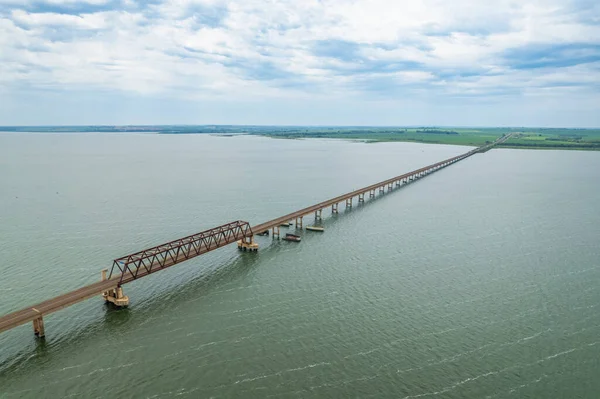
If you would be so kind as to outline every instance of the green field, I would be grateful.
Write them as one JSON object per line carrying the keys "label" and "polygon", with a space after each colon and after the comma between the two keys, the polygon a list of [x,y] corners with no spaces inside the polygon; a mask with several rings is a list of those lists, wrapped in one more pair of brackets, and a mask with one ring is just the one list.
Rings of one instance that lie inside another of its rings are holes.
{"label": "green field", "polygon": [[180,125],[138,126],[130,125],[128,126],[50,126],[18,127],[0,126],[0,131],[18,132],[65,133],[96,133],[100,132],[123,133],[127,132],[169,134],[208,134],[231,135],[235,134],[258,135],[276,138],[289,139],[322,138],[357,140],[368,142],[411,142],[475,146],[479,146],[492,142],[503,135],[511,133],[512,137],[500,146],[504,147],[530,149],[555,149],[600,150],[600,129],[538,128],[464,128],[442,127],[401,127],[327,126],[270,126],[248,125]]}
{"label": "green field", "polygon": [[273,129],[267,132],[254,132],[250,134],[258,134],[276,138],[296,139],[305,138],[329,138],[355,140],[370,142],[412,142],[459,145],[480,146],[491,142],[503,135],[509,133],[513,134],[512,138],[500,146],[513,148],[572,149],[600,150],[600,129],[593,129],[507,128],[401,128],[365,127],[282,127],[278,129]]}
{"label": "green field", "polygon": [[513,135],[503,146],[517,148],[577,149],[596,150],[600,150],[600,131],[596,130],[579,130],[581,131],[557,132],[548,131],[534,132],[520,132]]}

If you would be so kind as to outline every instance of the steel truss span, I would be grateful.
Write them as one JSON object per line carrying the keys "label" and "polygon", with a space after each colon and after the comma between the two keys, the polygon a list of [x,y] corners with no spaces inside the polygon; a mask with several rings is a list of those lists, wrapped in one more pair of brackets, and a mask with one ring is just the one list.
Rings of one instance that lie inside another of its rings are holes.
{"label": "steel truss span", "polygon": [[163,244],[137,252],[114,260],[108,279],[112,279],[114,275],[120,274],[118,284],[121,285],[152,273],[174,265],[247,237],[252,237],[253,233],[249,223],[244,221],[236,221],[218,227]]}

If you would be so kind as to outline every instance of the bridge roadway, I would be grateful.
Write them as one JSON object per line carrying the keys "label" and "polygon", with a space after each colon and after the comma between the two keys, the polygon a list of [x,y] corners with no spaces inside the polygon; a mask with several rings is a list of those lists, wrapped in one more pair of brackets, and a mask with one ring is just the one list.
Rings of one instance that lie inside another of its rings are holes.
{"label": "bridge roadway", "polygon": [[[137,263],[135,270],[125,269],[119,274],[105,280],[97,282],[26,308],[0,317],[0,333],[29,322],[34,322],[34,329],[37,333],[36,321],[47,315],[90,298],[118,288],[122,285],[152,273],[235,242],[242,238],[251,238],[253,234],[265,231],[297,218],[310,214],[360,195],[365,195],[381,188],[389,187],[395,183],[407,183],[411,178],[415,179],[427,175],[480,152],[485,152],[494,146],[507,140],[511,135],[506,135],[488,145],[477,148],[466,153],[371,185],[311,206],[252,227],[245,232],[232,234],[228,237],[220,233],[219,239],[208,240],[204,246],[182,239],[134,254],[145,254],[149,251],[169,245],[170,249],[177,248],[177,253],[169,256],[165,254],[157,269],[148,268],[142,265],[142,256],[133,257],[130,264]],[[180,242],[180,248],[171,244]],[[40,336],[44,335],[43,323]],[[152,253],[146,257],[153,255],[156,260],[156,253]],[[179,251],[185,246],[187,251]]]}
{"label": "bridge roadway", "polygon": [[[70,292],[53,298],[21,310],[11,313],[0,318],[0,333],[26,323],[37,319],[43,315],[47,315],[92,297],[117,288],[120,284],[124,284],[145,276],[151,273],[142,268],[135,278],[130,272],[125,273],[123,281],[120,283],[122,276],[121,274],[107,280],[101,281],[91,284]],[[163,268],[169,267],[180,262],[187,260],[182,254],[177,258],[172,260],[168,260]],[[220,246],[213,244],[199,253],[200,255],[228,244],[220,245]],[[228,243],[237,241],[234,240]]]}
{"label": "bridge roadway", "polygon": [[431,173],[474,154],[470,152],[408,173],[407,173],[351,192],[331,199],[311,206],[258,225],[251,227],[255,234],[277,226],[283,223],[312,213],[347,200],[360,195],[364,195],[379,188],[415,177]]}

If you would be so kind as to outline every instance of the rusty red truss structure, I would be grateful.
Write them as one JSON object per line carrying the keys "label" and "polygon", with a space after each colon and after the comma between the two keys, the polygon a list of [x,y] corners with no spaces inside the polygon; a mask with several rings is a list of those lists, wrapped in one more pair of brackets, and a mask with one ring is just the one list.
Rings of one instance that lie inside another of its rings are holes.
{"label": "rusty red truss structure", "polygon": [[229,244],[246,237],[252,237],[252,230],[248,222],[242,221],[236,221],[218,227],[134,253],[114,260],[110,273],[109,280],[116,273],[121,273],[119,285],[126,283],[192,258]]}

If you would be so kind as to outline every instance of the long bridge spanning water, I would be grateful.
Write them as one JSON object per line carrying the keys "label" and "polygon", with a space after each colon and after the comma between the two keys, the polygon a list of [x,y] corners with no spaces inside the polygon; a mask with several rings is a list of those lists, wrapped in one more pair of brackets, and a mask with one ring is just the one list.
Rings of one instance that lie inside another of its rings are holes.
{"label": "long bridge spanning water", "polygon": [[382,193],[407,184],[478,153],[485,152],[495,145],[507,140],[511,135],[505,135],[492,143],[472,150],[461,155],[370,185],[260,224],[253,226],[244,221],[237,221],[134,253],[114,260],[110,272],[106,269],[101,272],[102,277],[101,281],[86,286],[4,316],[0,318],[0,333],[32,321],[35,336],[45,337],[44,316],[92,297],[101,295],[105,301],[110,302],[117,306],[127,306],[130,300],[123,292],[123,285],[190,259],[230,244],[237,243],[239,249],[249,251],[258,251],[258,244],[254,242],[254,235],[270,232],[274,238],[279,238],[279,225],[295,221],[295,228],[302,228],[302,217],[314,214],[316,219],[320,219],[323,209],[331,207],[332,213],[337,213],[339,204],[343,202],[348,209],[356,197],[359,202],[364,202],[367,195],[371,198],[375,197],[377,192]]}

